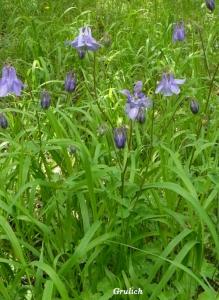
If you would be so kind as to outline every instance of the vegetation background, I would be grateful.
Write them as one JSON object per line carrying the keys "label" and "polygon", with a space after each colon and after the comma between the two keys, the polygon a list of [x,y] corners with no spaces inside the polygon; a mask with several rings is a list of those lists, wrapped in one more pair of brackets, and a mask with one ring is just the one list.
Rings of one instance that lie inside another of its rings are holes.
{"label": "vegetation background", "polygon": [[[218,231],[219,153],[218,149],[219,133],[219,75],[217,71],[219,58],[219,5],[212,14],[201,0],[155,0],[151,1],[135,0],[80,0],[74,1],[0,0],[0,57],[1,67],[10,62],[26,85],[21,97],[10,96],[0,100],[0,110],[8,118],[9,128],[0,130],[0,300],[40,299],[45,300],[97,300],[118,299],[183,300],[187,299],[210,300],[217,299],[219,283],[218,265],[219,245]],[[132,90],[133,83],[143,80],[144,90],[153,101],[153,108],[148,110],[145,124],[129,121],[124,111],[125,99],[119,91],[126,88]],[[74,39],[78,34],[79,27],[90,24],[93,36],[103,45],[96,53],[88,53],[81,61],[76,51],[65,43]],[[165,70],[173,72],[177,78],[187,78],[179,96],[165,97],[154,94],[157,82]],[[113,139],[113,128],[122,124],[127,127],[128,143],[123,150],[116,149]],[[173,23],[184,20],[186,31],[186,41],[173,43],[172,38]],[[71,95],[64,90],[64,80],[67,72],[72,70],[77,74],[77,90]],[[46,111],[39,106],[40,94],[45,89],[51,94],[52,106]],[[112,295],[115,287],[123,289],[142,288],[144,295]],[[198,101],[200,109],[197,115],[192,114],[189,107],[190,97]]]}

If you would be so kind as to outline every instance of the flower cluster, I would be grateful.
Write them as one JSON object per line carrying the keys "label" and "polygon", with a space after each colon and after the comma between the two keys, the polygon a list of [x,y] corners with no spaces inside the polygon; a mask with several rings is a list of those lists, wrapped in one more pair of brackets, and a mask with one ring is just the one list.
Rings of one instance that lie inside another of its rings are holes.
{"label": "flower cluster", "polygon": [[138,118],[142,119],[143,118],[139,116],[142,115],[145,111],[146,109],[150,107],[152,103],[150,99],[142,92],[142,88],[143,86],[142,81],[137,81],[134,86],[134,91],[132,95],[130,92],[130,91],[126,89],[121,91],[121,93],[125,95],[127,97],[127,101],[125,110],[129,118],[133,120],[138,120]]}

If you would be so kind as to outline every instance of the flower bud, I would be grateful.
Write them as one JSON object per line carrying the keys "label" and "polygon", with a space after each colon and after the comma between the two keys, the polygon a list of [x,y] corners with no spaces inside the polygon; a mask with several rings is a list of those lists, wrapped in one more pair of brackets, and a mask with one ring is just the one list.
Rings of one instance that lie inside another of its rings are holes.
{"label": "flower bud", "polygon": [[214,11],[215,7],[215,0],[205,0],[207,8],[211,11]]}
{"label": "flower bud", "polygon": [[190,103],[190,107],[191,111],[193,114],[197,114],[199,110],[199,105],[197,101],[195,100],[191,100]]}
{"label": "flower bud", "polygon": [[77,151],[76,147],[74,145],[70,145],[68,148],[68,151],[70,155],[74,155]]}
{"label": "flower bud", "polygon": [[44,91],[41,96],[41,106],[43,109],[47,109],[49,108],[51,103],[51,99],[49,93],[46,91]]}
{"label": "flower bud", "polygon": [[6,129],[8,126],[8,122],[6,118],[3,114],[0,114],[0,126],[2,129]]}
{"label": "flower bud", "polygon": [[126,143],[126,129],[123,127],[119,127],[121,128],[115,128],[114,131],[114,141],[117,148],[120,149],[124,148]]}
{"label": "flower bud", "polygon": [[184,23],[182,22],[175,24],[173,32],[173,41],[183,41],[185,38],[185,30]]}
{"label": "flower bud", "polygon": [[75,90],[76,86],[76,76],[71,72],[70,72],[66,75],[65,82],[65,90],[68,92],[73,92]]}

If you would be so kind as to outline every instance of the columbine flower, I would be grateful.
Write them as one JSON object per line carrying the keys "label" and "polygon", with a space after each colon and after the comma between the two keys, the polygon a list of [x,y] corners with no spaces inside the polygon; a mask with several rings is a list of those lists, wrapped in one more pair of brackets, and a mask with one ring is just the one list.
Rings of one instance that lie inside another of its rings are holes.
{"label": "columbine flower", "polygon": [[197,114],[199,110],[199,105],[197,101],[193,99],[194,100],[191,100],[190,104],[190,108],[193,114]]}
{"label": "columbine flower", "polygon": [[71,43],[70,41],[70,45],[78,50],[79,55],[84,53],[83,51],[89,50],[92,51],[96,51],[100,46],[100,45],[92,36],[90,27],[86,26],[81,28],[80,29],[79,34]]}
{"label": "columbine flower", "polygon": [[51,98],[48,92],[47,91],[43,91],[45,92],[42,92],[41,97],[41,101],[40,103],[42,108],[44,109],[48,109],[50,106],[51,102]]}
{"label": "columbine flower", "polygon": [[129,90],[122,90],[121,93],[125,95],[127,97],[127,101],[125,110],[130,119],[134,120],[136,119],[138,115],[140,110],[142,110],[144,111],[151,106],[152,103],[150,99],[142,92],[142,88],[143,86],[142,81],[139,81],[135,83],[134,88],[134,92],[132,95]]}
{"label": "columbine flower", "polygon": [[165,96],[171,96],[174,94],[178,94],[180,93],[180,89],[178,85],[184,84],[185,80],[186,79],[174,79],[174,76],[171,74],[164,73],[162,77],[162,79],[159,83],[157,87],[155,92],[156,94],[159,93],[163,94]]}
{"label": "columbine flower", "polygon": [[6,129],[8,126],[8,122],[6,118],[3,114],[0,114],[0,127],[4,129]]}
{"label": "columbine flower", "polygon": [[114,141],[117,148],[120,149],[124,148],[126,143],[126,129],[123,127],[118,127],[120,128],[115,128],[114,131]]}
{"label": "columbine flower", "polygon": [[215,0],[205,0],[207,8],[211,11],[213,11],[215,8]]}
{"label": "columbine flower", "polygon": [[17,95],[15,96],[20,96],[22,90],[24,86],[24,85],[17,77],[15,68],[7,65],[8,66],[4,66],[2,72],[2,77],[0,80],[0,97],[4,97],[11,93]]}
{"label": "columbine flower", "polygon": [[65,90],[68,92],[73,92],[75,90],[76,86],[76,78],[75,74],[72,73],[72,72],[68,72],[70,73],[67,73],[65,80]]}
{"label": "columbine flower", "polygon": [[173,41],[183,41],[185,38],[185,30],[183,22],[182,22],[175,24],[173,32]]}

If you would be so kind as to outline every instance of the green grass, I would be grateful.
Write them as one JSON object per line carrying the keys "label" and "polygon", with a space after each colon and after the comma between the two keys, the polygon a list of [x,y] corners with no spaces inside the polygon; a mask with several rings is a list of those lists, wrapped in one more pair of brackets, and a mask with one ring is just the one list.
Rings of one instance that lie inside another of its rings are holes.
{"label": "green grass", "polygon": [[[219,210],[219,154],[218,150],[219,132],[219,81],[218,60],[219,8],[217,3],[214,13],[208,12],[203,1],[142,0],[128,1],[79,0],[74,1],[2,0],[0,14],[0,67],[9,62],[16,68],[18,75],[26,85],[21,97],[9,96],[0,100],[0,110],[7,118],[10,126],[6,129],[0,129],[0,300],[55,300],[59,299],[96,300],[118,299],[167,300],[218,300],[219,280],[218,266],[219,246],[218,222]],[[126,99],[120,92],[123,88],[132,90],[134,82],[143,80],[144,91],[153,101],[153,108],[148,109],[144,125],[129,121],[124,111]],[[80,27],[87,24],[91,26],[93,35],[104,46],[95,53],[87,53],[83,60],[78,59],[77,51],[64,43],[75,38]],[[177,78],[187,78],[179,96],[165,97],[154,93],[158,81],[165,70],[173,72]],[[122,124],[127,127],[128,143],[123,150],[116,149],[113,139],[113,128]],[[181,43],[172,43],[172,24],[182,19],[186,24],[186,40]],[[77,89],[72,95],[64,91],[64,78],[71,69],[77,74]],[[115,287],[126,289],[133,287],[143,289],[143,295],[112,295]],[[51,107],[45,112],[40,106],[40,94],[44,89],[49,91],[52,101]],[[200,106],[199,114],[193,115],[190,110],[188,97],[196,98]],[[68,150],[72,145],[76,148],[75,154]]]}

